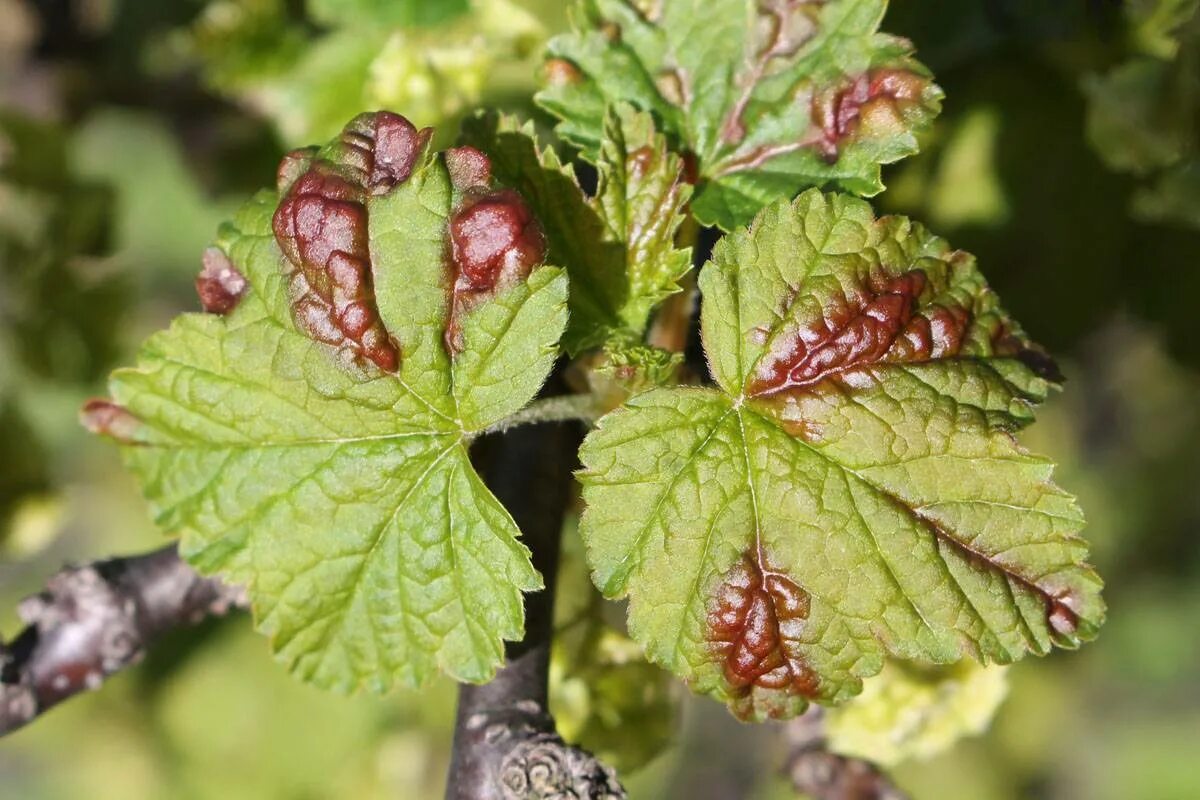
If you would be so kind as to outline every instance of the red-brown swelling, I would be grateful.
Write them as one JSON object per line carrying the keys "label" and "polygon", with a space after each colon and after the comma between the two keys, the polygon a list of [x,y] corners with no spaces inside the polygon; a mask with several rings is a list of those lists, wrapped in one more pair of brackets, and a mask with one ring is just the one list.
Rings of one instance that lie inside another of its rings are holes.
{"label": "red-brown swelling", "polygon": [[819,679],[816,673],[795,654],[791,643],[799,640],[810,611],[810,596],[786,576],[763,569],[757,559],[747,556],[724,577],[707,615],[707,631],[713,653],[723,662],[724,676],[736,699],[730,708],[743,719],[752,716],[755,704],[752,694],[756,688],[811,699],[818,695]]}
{"label": "red-brown swelling", "polygon": [[350,352],[354,358],[366,358],[387,373],[399,368],[399,352],[385,330],[376,307],[368,241],[367,197],[384,193],[408,179],[432,131],[419,131],[403,117],[387,112],[362,114],[346,126],[338,141],[318,153],[306,149],[291,152],[280,164],[278,179],[283,196],[273,219],[274,233],[287,262],[291,303],[296,324],[313,339]]}
{"label": "red-brown swelling", "polygon": [[[960,356],[975,318],[971,307],[920,302],[930,283],[925,272],[917,268],[898,276],[877,276],[866,286],[825,307],[824,316],[773,343],[747,388],[750,396],[765,397],[789,390],[810,390],[825,381],[877,363],[917,363]],[[1022,359],[1044,378],[1058,373],[1054,362],[1016,334],[1002,326],[990,338],[994,355]]]}
{"label": "red-brown swelling", "polygon": [[882,280],[846,298],[842,304],[826,308],[824,317],[799,330],[785,342],[777,342],[773,352],[765,358],[749,387],[750,395],[763,396],[785,390],[810,386],[830,376],[858,366],[884,361],[917,361],[957,354],[970,318],[964,309],[929,308],[924,315],[917,316],[918,299],[926,285],[926,273],[915,269],[900,276]]}
{"label": "red-brown swelling", "polygon": [[230,313],[236,306],[248,288],[246,278],[236,268],[223,251],[216,247],[209,247],[204,252],[202,262],[202,270],[195,280],[195,287],[204,311],[222,315]]}
{"label": "red-brown swelling", "polygon": [[[486,186],[475,186],[466,190],[463,202],[453,215],[449,224],[451,266],[453,271],[451,314],[445,337],[446,348],[453,356],[462,350],[461,319],[472,308],[506,288],[526,279],[535,266],[543,262],[546,250],[546,242],[540,226],[522,197],[511,189],[488,190]],[[483,173],[476,169],[476,174],[490,174],[490,169]]]}
{"label": "red-brown swelling", "polygon": [[829,163],[837,162],[843,144],[863,127],[874,130],[887,130],[903,128],[902,121],[907,110],[920,103],[929,84],[928,80],[915,73],[900,69],[879,69],[860,75],[847,86],[831,91],[816,94],[812,101],[812,119],[819,132],[814,146]]}
{"label": "red-brown swelling", "polygon": [[121,405],[105,399],[94,399],[86,402],[79,412],[79,418],[82,425],[91,433],[109,437],[123,444],[135,444],[142,425],[141,421]]}

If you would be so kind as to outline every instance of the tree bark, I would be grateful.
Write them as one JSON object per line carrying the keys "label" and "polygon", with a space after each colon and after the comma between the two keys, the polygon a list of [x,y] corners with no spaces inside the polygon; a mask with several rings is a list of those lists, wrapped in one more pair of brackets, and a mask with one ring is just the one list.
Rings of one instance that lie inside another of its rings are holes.
{"label": "tree bark", "polygon": [[546,587],[525,597],[526,627],[524,639],[506,646],[506,663],[489,684],[460,686],[453,752],[446,789],[446,800],[548,800],[552,798],[578,798],[592,800],[619,800],[626,797],[612,770],[583,750],[569,746],[558,736],[548,709],[548,675],[553,626],[554,586],[558,569],[562,523],[570,503],[577,448],[583,435],[579,425],[558,423],[524,427],[478,445],[486,484],[515,518]]}
{"label": "tree bark", "polygon": [[179,558],[174,544],[148,554],[117,558],[62,570],[48,581],[46,590],[21,602],[17,612],[27,626],[11,643],[0,642],[0,736],[21,727],[59,703],[87,689],[97,689],[108,676],[140,660],[151,643],[166,632],[245,605],[243,591],[199,575]]}

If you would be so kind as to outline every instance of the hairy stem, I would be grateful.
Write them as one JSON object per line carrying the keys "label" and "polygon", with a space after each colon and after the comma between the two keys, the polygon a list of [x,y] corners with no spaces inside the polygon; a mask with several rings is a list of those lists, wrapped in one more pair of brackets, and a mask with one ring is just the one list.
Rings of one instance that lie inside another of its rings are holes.
{"label": "hairy stem", "polygon": [[626,796],[612,771],[586,752],[568,745],[556,734],[548,709],[548,674],[553,624],[554,586],[558,568],[562,523],[571,499],[572,472],[581,435],[580,425],[558,425],[519,429],[502,438],[480,441],[479,454],[486,482],[520,527],[536,568],[543,576],[546,588],[525,597],[526,627],[524,639],[507,645],[506,664],[489,684],[460,686],[453,750],[446,793],[447,800],[533,800],[566,797],[617,800]]}
{"label": "hairy stem", "polygon": [[836,754],[827,749],[823,710],[813,704],[806,713],[790,722],[783,731],[789,747],[785,770],[797,792],[818,800],[907,800],[907,795],[893,784],[885,773],[869,762]]}
{"label": "hairy stem", "polygon": [[495,424],[484,433],[491,434],[504,432],[523,425],[554,422],[578,421],[590,426],[601,416],[602,410],[591,395],[578,394],[549,397],[535,401],[520,411]]}
{"label": "hairy stem", "polygon": [[62,570],[48,581],[46,590],[23,601],[17,611],[27,626],[11,643],[0,643],[0,736],[25,725],[55,705],[87,689],[97,689],[108,676],[140,660],[151,643],[169,630],[200,622],[208,616],[246,605],[243,591],[199,575],[179,558],[174,544],[147,554],[117,558]]}

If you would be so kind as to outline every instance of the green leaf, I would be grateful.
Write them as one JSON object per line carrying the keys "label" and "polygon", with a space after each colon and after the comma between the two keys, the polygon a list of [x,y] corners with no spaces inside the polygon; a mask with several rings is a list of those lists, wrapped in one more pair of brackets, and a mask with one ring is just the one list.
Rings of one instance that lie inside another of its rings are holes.
{"label": "green leaf", "polygon": [[720,388],[659,389],[640,395],[601,420],[582,448],[585,512],[581,528],[596,583],[608,597],[630,597],[630,630],[652,658],[748,720],[792,716],[813,700],[834,704],[859,692],[862,678],[879,671],[884,655],[948,664],[966,656],[1001,663],[1090,639],[1104,618],[1099,579],[1084,562],[1083,518],[1071,497],[1052,483],[1050,461],[1027,453],[1012,437],[1056,378],[1052,364],[1001,309],[970,258],[903,218],[875,219],[865,201],[812,191],[764,210],[752,227],[723,239],[702,274],[704,347]]}
{"label": "green leaf", "polygon": [[1187,108],[1173,101],[1170,63],[1143,58],[1123,63],[1104,76],[1086,75],[1082,84],[1089,101],[1087,127],[1090,141],[1111,169],[1143,175],[1178,161],[1186,147]]}
{"label": "green leaf", "polygon": [[561,13],[526,0],[319,0],[309,5],[319,28],[294,17],[283,0],[211,0],[189,29],[178,32],[176,47],[196,60],[204,78],[213,88],[257,109],[275,124],[284,142],[293,145],[333,137],[347,118],[364,111],[388,107],[419,123],[452,132],[461,117],[481,104],[513,106],[513,98],[529,97],[534,88],[534,71],[550,26]]}
{"label": "green leaf", "polygon": [[843,706],[830,710],[824,720],[831,750],[840,754],[866,759],[891,768],[911,758],[927,759],[944,751],[966,736],[977,735],[986,730],[1007,694],[1006,668],[1001,666],[982,666],[970,661],[939,667],[889,659],[880,675],[865,681],[863,693]]}
{"label": "green leaf", "polygon": [[549,84],[537,97],[539,104],[560,118],[558,133],[579,147],[590,161],[600,156],[605,108],[622,100],[654,114],[673,141],[696,159],[701,183],[692,209],[700,223],[730,230],[749,221],[764,204],[807,187],[830,184],[867,196],[881,191],[880,166],[917,152],[916,135],[940,109],[941,94],[922,65],[912,59],[908,41],[877,33],[887,0],[831,0],[821,3],[760,3],[755,0],[667,0],[651,3],[634,0],[580,0],[573,31],[550,41]]}
{"label": "green leaf", "polygon": [[322,23],[336,25],[405,26],[427,26],[441,23],[467,12],[471,3],[466,0],[438,0],[434,3],[427,0],[308,0],[308,10],[315,20]]}
{"label": "green leaf", "polygon": [[679,289],[677,282],[691,267],[691,248],[675,248],[675,239],[692,189],[683,179],[683,160],[668,151],[650,116],[625,106],[613,108],[604,120],[604,135],[598,160],[599,186],[595,199],[584,196],[571,167],[563,164],[552,150],[540,148],[531,124],[522,125],[512,117],[491,114],[474,117],[464,123],[463,140],[491,156],[498,179],[521,190],[545,228],[551,260],[566,265],[571,277],[571,318],[564,344],[572,354],[613,341],[632,342],[642,338],[651,310]]}
{"label": "green leaf", "polygon": [[1152,223],[1171,223],[1200,229],[1200,203],[1196,177],[1200,172],[1200,146],[1194,133],[1200,87],[1195,66],[1200,56],[1200,4],[1195,0],[1147,0],[1125,8],[1135,54],[1106,73],[1085,75],[1081,85],[1088,100],[1087,133],[1093,148],[1112,170],[1131,173],[1147,179],[1135,192],[1131,209],[1135,218]]}
{"label": "green leaf", "polygon": [[258,625],[292,671],[315,684],[347,690],[423,684],[439,670],[463,681],[488,681],[503,658],[502,639],[519,639],[523,629],[521,593],[541,586],[513,521],[471,467],[467,447],[475,434],[526,404],[549,372],[566,319],[566,275],[556,267],[536,267],[528,278],[456,310],[464,344],[453,356],[445,342],[452,311],[446,239],[448,220],[459,199],[442,157],[423,156],[411,178],[367,199],[366,220],[378,313],[400,354],[399,370],[393,374],[308,337],[296,324],[287,282],[296,278],[271,229],[277,194],[260,192],[221,233],[218,245],[250,287],[229,315],[186,314],[145,343],[136,368],[116,371],[110,384],[114,400],[136,421],[126,432],[125,457],[140,480],[161,527],[182,537],[181,550],[192,565],[248,587]]}

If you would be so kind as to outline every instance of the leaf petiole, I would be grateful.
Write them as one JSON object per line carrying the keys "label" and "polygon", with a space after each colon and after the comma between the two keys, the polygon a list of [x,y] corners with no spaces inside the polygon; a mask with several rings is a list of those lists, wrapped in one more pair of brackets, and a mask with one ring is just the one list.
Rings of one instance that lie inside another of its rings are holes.
{"label": "leaf petiole", "polygon": [[594,397],[590,395],[563,395],[536,400],[521,410],[501,420],[483,431],[484,434],[501,433],[523,425],[542,423],[578,420],[591,427],[603,412]]}

